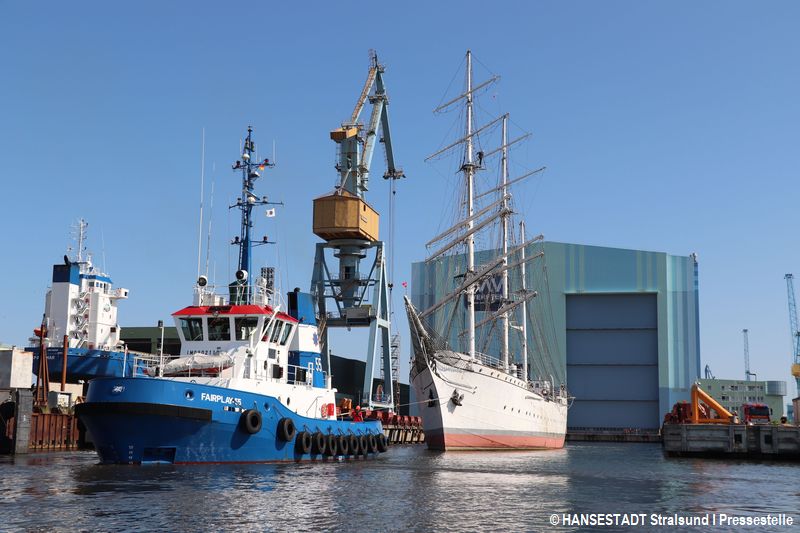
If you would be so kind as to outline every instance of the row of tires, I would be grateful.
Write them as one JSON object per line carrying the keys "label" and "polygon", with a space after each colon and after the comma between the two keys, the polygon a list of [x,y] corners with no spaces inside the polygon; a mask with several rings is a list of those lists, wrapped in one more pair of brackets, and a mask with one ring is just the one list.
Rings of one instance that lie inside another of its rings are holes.
{"label": "row of tires", "polygon": [[[382,453],[388,450],[388,441],[384,434],[353,434],[343,435],[325,434],[319,431],[311,432],[305,430],[298,432],[291,418],[285,417],[279,421],[277,429],[278,438],[286,442],[295,441],[295,451],[302,454],[311,454],[327,456],[348,455],[366,455],[370,453]],[[262,427],[262,418],[259,410],[251,409],[242,413],[242,423],[245,431],[251,434],[258,433]]]}

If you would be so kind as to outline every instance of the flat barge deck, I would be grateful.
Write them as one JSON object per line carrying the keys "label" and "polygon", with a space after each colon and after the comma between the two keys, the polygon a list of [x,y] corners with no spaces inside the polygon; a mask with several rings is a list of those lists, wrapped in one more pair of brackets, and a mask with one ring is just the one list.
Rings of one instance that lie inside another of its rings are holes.
{"label": "flat barge deck", "polygon": [[662,444],[665,455],[672,457],[707,457],[790,460],[800,460],[800,426],[779,425],[715,424],[668,424],[662,427]]}

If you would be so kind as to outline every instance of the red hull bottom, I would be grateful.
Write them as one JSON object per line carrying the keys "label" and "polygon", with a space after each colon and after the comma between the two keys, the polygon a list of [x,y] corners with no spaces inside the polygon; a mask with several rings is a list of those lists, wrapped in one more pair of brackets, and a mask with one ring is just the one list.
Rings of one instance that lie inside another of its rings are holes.
{"label": "red hull bottom", "polygon": [[461,434],[434,432],[426,432],[425,438],[428,448],[433,450],[519,450],[556,449],[564,448],[565,436],[555,437],[529,436],[492,434],[483,435],[477,434]]}

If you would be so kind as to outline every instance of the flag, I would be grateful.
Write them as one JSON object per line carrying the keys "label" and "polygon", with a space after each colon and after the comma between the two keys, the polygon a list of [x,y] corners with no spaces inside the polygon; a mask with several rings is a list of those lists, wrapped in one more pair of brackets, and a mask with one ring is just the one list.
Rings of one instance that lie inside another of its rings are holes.
{"label": "flag", "polygon": [[266,217],[275,217],[276,213],[276,210],[274,208],[266,210]]}

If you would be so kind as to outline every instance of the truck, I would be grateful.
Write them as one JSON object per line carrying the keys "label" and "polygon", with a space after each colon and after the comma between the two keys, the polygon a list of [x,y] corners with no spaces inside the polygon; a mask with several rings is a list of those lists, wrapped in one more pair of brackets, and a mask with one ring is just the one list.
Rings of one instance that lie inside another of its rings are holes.
{"label": "truck", "polygon": [[766,404],[758,403],[746,403],[742,405],[743,422],[746,424],[770,424],[770,409]]}

